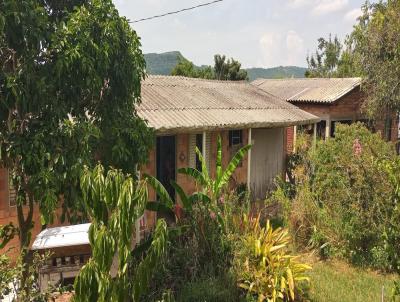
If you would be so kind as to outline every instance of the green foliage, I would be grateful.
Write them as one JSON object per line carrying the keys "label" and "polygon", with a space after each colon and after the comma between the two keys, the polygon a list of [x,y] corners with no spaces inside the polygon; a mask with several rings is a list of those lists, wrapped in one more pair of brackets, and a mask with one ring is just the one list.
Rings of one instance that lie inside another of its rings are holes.
{"label": "green foliage", "polygon": [[391,297],[391,301],[393,302],[397,302],[400,298],[400,281],[396,280],[398,281],[395,281],[392,288]]}
{"label": "green foliage", "polygon": [[350,37],[350,41],[353,48],[357,63],[362,70],[365,78],[365,83],[364,88],[366,91],[369,113],[373,114],[380,113],[386,113],[391,110],[397,110],[400,105],[400,89],[399,85],[400,79],[400,74],[397,67],[400,63],[399,58],[400,51],[398,46],[400,42],[398,33],[400,28],[400,1],[397,0],[393,1],[382,1],[375,3],[366,2],[362,9],[363,13],[355,27]]}
{"label": "green foliage", "polygon": [[231,160],[227,166],[225,170],[223,170],[222,161],[222,146],[221,137],[218,137],[217,144],[216,172],[215,179],[211,178],[205,161],[200,151],[196,147],[196,152],[201,162],[202,167],[201,171],[191,168],[184,168],[179,170],[179,172],[189,176],[193,177],[194,179],[202,189],[203,193],[204,193],[215,203],[217,202],[224,190],[228,185],[228,183],[232,175],[237,168],[239,164],[250,149],[252,145],[247,145],[238,150]]}
{"label": "green foliage", "polygon": [[143,54],[146,62],[146,73],[154,75],[170,75],[174,67],[182,60],[187,60],[183,56],[179,51],[170,51],[172,52],[156,53],[151,53]]}
{"label": "green foliage", "polygon": [[355,62],[354,55],[348,40],[343,46],[336,35],[333,39],[330,34],[328,40],[322,37],[318,39],[318,45],[315,53],[307,57],[308,69],[305,74],[306,77],[314,78],[317,77],[352,77],[359,76],[360,73]]}
{"label": "green foliage", "polygon": [[199,67],[195,66],[192,62],[184,58],[182,58],[172,70],[170,75],[177,76],[182,76],[194,78],[198,78],[213,79],[214,75],[212,70],[210,66],[203,67]]}
{"label": "green foliage", "polygon": [[198,67],[188,60],[184,58],[181,58],[175,67],[171,70],[171,75],[178,76],[182,76],[196,78],[200,78],[222,80],[229,80],[233,81],[248,80],[247,71],[241,68],[241,64],[237,61],[232,58],[227,60],[225,56],[215,55],[214,58],[215,63],[213,68],[210,66],[204,66]]}
{"label": "green foliage", "polygon": [[327,261],[319,261],[314,264],[310,276],[311,280],[305,301],[322,302],[365,302],[390,301],[391,290],[393,285],[393,281],[396,279],[396,275],[388,275],[366,269],[356,268],[345,262],[336,260],[331,260]]}
{"label": "green foliage", "polygon": [[12,184],[17,193],[17,208],[20,248],[28,248],[30,241],[30,232],[33,227],[33,211],[35,202],[41,210],[41,223],[45,225],[53,221],[53,214],[57,205],[61,204],[64,211],[62,218],[75,222],[81,222],[87,219],[83,209],[79,180],[80,173],[84,165],[92,166],[100,160],[107,167],[114,166],[132,174],[136,165],[146,160],[148,149],[152,142],[152,133],[138,116],[134,106],[140,102],[141,79],[145,76],[145,63],[141,52],[139,39],[124,17],[120,17],[111,0],[35,1],[4,0],[0,3],[0,166],[9,170]]}
{"label": "green foliage", "polygon": [[[166,262],[154,281],[150,295],[145,298],[151,301],[156,300],[166,292],[175,293],[174,297],[179,301],[253,301],[253,299],[279,301],[293,298],[298,288],[297,282],[307,278],[302,274],[310,267],[299,263],[288,252],[289,235],[286,230],[279,229],[273,230],[269,223],[265,228],[261,227],[258,219],[249,219],[250,211],[244,192],[241,196],[228,192],[228,181],[240,162],[251,147],[250,145],[243,147],[237,153],[224,170],[222,164],[222,146],[220,137],[217,144],[215,178],[211,177],[201,153],[197,149],[197,154],[202,164],[201,171],[191,168],[180,169],[179,172],[194,179],[199,190],[188,196],[175,182],[174,186],[183,206],[178,203],[169,209],[175,210],[177,227],[181,228],[182,232],[172,239]],[[167,207],[173,201],[161,184],[152,177],[146,176],[149,182],[156,190],[160,199],[160,203]],[[177,206],[181,209],[178,216]],[[237,282],[241,287],[234,286]]]}
{"label": "green foliage", "polygon": [[234,261],[234,269],[238,278],[239,286],[247,291],[249,296],[255,296],[258,301],[283,301],[294,300],[297,283],[309,279],[304,273],[312,268],[305,264],[299,263],[296,258],[288,253],[288,245],[290,241],[290,237],[287,230],[279,228],[273,230],[268,221],[265,227],[260,226],[259,217],[255,219],[246,217],[236,222],[234,237],[235,246]]}
{"label": "green foliage", "polygon": [[[173,52],[157,53],[153,53],[143,54],[146,61],[146,69],[147,73],[155,75],[171,75],[174,67],[178,65],[180,61],[187,61],[179,51],[171,51]],[[250,68],[244,69],[247,73],[249,81],[252,81],[259,78],[303,78],[307,69],[303,67],[291,66],[278,66],[280,67],[266,68]],[[212,75],[213,71],[211,66],[194,66],[194,69],[200,72],[205,72]],[[199,78],[212,78],[212,77],[200,75]],[[178,74],[184,76],[187,74]]]}
{"label": "green foliage", "polygon": [[[164,214],[166,208],[176,216],[174,228],[175,236],[171,236],[171,243],[168,250],[168,256],[163,268],[159,270],[152,287],[152,294],[147,299],[157,300],[168,290],[175,294],[179,299],[201,299],[194,291],[192,296],[188,292],[189,287],[200,287],[209,279],[222,280],[229,269],[231,260],[231,246],[226,236],[227,232],[225,219],[228,215],[228,209],[223,200],[228,187],[228,181],[242,159],[251,146],[246,146],[239,150],[224,171],[222,164],[222,148],[221,139],[218,137],[218,144],[216,166],[216,179],[211,178],[210,173],[200,151],[196,150],[202,165],[201,171],[193,168],[184,168],[177,171],[195,180],[197,184],[198,191],[188,195],[178,184],[172,183],[180,200],[174,202],[160,182],[151,176],[146,176],[147,182],[154,188],[157,193],[161,207],[156,207],[152,203],[151,208],[161,209]],[[211,301],[220,301],[218,295],[223,299],[228,294],[214,292],[210,289],[208,293]]]}
{"label": "green foliage", "polygon": [[216,80],[232,80],[230,81],[248,80],[247,71],[241,69],[241,63],[240,63],[232,58],[227,60],[226,59],[225,55],[220,55],[218,54],[214,56],[214,72]]}
{"label": "green foliage", "polygon": [[305,73],[307,70],[307,68],[295,66],[277,66],[279,67],[265,68],[247,68],[246,70],[248,75],[249,81],[253,81],[259,78],[271,79],[292,78],[304,78]]}
{"label": "green foliage", "polygon": [[[180,292],[178,298],[175,300],[178,302],[184,302],[188,301],[197,302],[204,302],[202,301],[214,302],[238,301],[239,294],[238,289],[235,283],[235,279],[229,275],[217,277],[210,277],[190,282],[184,285]],[[245,301],[243,298],[239,301]]]}
{"label": "green foliage", "polygon": [[13,239],[18,233],[18,229],[11,223],[10,223],[6,225],[0,225],[0,249],[4,249],[9,241]]}
{"label": "green foliage", "polygon": [[[142,256],[135,258],[135,266],[128,267],[133,257],[131,251],[136,221],[143,215],[147,200],[147,194],[146,183],[136,181],[117,170],[111,170],[104,176],[104,169],[100,164],[92,171],[85,169],[81,178],[81,183],[85,205],[92,222],[89,232],[89,238],[92,251],[92,256],[88,263],[82,268],[75,282],[75,301],[126,301],[130,300],[139,301],[140,296],[144,293],[152,275],[160,260],[164,255],[167,242],[167,227],[164,220],[158,220],[151,243]],[[117,263],[114,272],[112,272],[113,262]]]}
{"label": "green foliage", "polygon": [[356,264],[375,267],[386,270],[399,270],[399,255],[400,248],[398,244],[400,239],[398,199],[399,173],[399,163],[392,144],[383,141],[379,134],[372,134],[362,124],[358,123],[350,126],[342,125],[337,127],[335,137],[324,142],[320,142],[315,150],[311,149],[301,154],[301,161],[295,169],[295,195],[284,194],[282,200],[286,211],[284,215],[296,237],[296,243],[303,247],[317,248],[321,256],[326,257],[333,254],[347,258]]}
{"label": "green foliage", "polygon": [[[23,262],[24,258],[20,256],[15,263],[12,263],[5,253],[0,256],[0,300],[2,300],[7,296],[18,299],[18,301],[25,302],[48,302],[53,292],[57,292],[62,293],[65,288],[50,286],[44,291],[40,291],[39,270],[50,258],[50,253],[40,254],[38,252],[34,252],[30,257],[32,257],[30,266],[29,267]],[[26,275],[26,284],[29,288],[29,292],[25,292],[20,286],[19,279],[20,281],[23,275]]]}

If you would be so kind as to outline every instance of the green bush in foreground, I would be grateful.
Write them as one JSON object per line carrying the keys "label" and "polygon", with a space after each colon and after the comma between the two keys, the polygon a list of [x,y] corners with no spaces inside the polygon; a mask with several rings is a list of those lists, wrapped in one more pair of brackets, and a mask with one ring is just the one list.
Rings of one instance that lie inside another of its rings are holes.
{"label": "green bush in foreground", "polygon": [[173,230],[167,256],[152,282],[150,293],[142,301],[197,301],[201,302],[246,301],[286,301],[293,300],[299,281],[306,278],[302,273],[310,267],[298,263],[290,254],[288,246],[289,238],[286,230],[279,229],[273,230],[269,225],[262,227],[259,220],[250,218],[249,206],[244,194],[239,195],[229,191],[228,184],[231,176],[250,146],[245,146],[235,155],[224,171],[222,165],[222,149],[220,138],[218,141],[216,177],[211,177],[199,151],[198,154],[203,166],[201,171],[192,168],[180,169],[180,173],[193,177],[197,184],[198,191],[188,195],[176,183],[172,183],[180,200],[175,203],[165,189],[154,177],[147,176],[147,181],[156,189],[160,202],[151,206],[166,213],[174,211],[175,223],[171,225]]}
{"label": "green bush in foreground", "polygon": [[[280,186],[273,196],[273,200],[278,200],[284,204],[285,214],[285,220],[296,235],[296,243],[303,247],[310,246],[319,249],[322,256],[329,256],[333,254],[345,257],[356,264],[387,270],[400,270],[400,215],[399,211],[400,161],[395,153],[393,145],[382,140],[379,134],[374,134],[367,130],[360,122],[351,126],[341,125],[337,127],[335,137],[318,144],[316,149],[301,149],[297,155],[299,164],[294,168],[295,182],[290,191],[284,186]],[[293,196],[289,194],[294,191]]]}
{"label": "green bush in foreground", "polygon": [[238,279],[239,286],[247,291],[249,298],[255,297],[259,301],[287,301],[295,299],[295,292],[298,282],[310,280],[305,274],[311,267],[298,261],[295,257],[289,254],[289,247],[290,237],[287,230],[281,228],[273,229],[268,221],[265,227],[260,226],[259,218],[249,218],[245,216],[237,222],[236,231],[232,238],[234,243],[234,264],[233,268]]}

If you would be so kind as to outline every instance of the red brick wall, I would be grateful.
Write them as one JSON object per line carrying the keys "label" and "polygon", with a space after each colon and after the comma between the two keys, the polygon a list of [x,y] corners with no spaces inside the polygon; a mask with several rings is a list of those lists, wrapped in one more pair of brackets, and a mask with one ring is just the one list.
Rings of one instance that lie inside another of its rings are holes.
{"label": "red brick wall", "polygon": [[[207,135],[211,135],[211,139],[210,154],[211,158],[210,165],[210,173],[213,178],[215,176],[216,153],[217,149],[217,139],[220,134],[222,141],[222,148],[223,154],[222,158],[223,166],[226,167],[229,163],[231,154],[229,144],[229,131],[215,131],[213,132],[208,132]],[[187,167],[189,166],[189,134],[178,134],[176,137],[176,161],[177,169]],[[192,193],[197,190],[194,181],[190,178],[177,172],[176,177],[177,182],[188,194]],[[247,155],[240,166],[232,177],[235,184],[246,183],[247,179]],[[156,155],[154,149],[150,153],[148,163],[141,168],[141,172],[156,176]],[[243,132],[243,143],[244,145],[248,143],[248,131],[246,128]],[[155,200],[155,192],[149,187],[149,194],[150,200]]]}
{"label": "red brick wall", "polygon": [[[293,103],[298,107],[303,110],[320,117],[323,119],[329,115],[332,120],[344,118],[355,120],[363,119],[366,116],[363,113],[362,106],[364,99],[363,92],[358,88],[345,95],[337,101],[332,104],[310,103]],[[391,129],[392,136],[390,141],[397,142],[398,122],[397,115],[393,115]],[[294,133],[293,130],[287,130],[287,151],[293,151],[293,137]],[[378,120],[375,123],[375,129],[383,134],[384,125],[384,121]]]}
{"label": "red brick wall", "polygon": [[[8,201],[8,192],[7,171],[4,169],[0,169],[0,226],[11,222],[18,227],[16,207],[10,207]],[[215,175],[215,168],[217,144],[218,135],[221,135],[223,156],[222,155],[223,166],[226,167],[231,159],[231,154],[229,144],[229,131],[220,131],[209,133],[211,137],[210,156],[211,154],[210,168],[210,172],[213,178]],[[189,166],[189,134],[178,134],[176,137],[176,163],[178,169]],[[233,184],[247,183],[247,175],[248,159],[246,155],[241,166],[237,169],[233,176]],[[146,173],[152,175],[156,175],[156,157],[155,150],[151,150],[149,153],[148,163],[141,167],[141,174]],[[187,177],[178,173],[177,176],[177,181],[183,188],[186,192],[191,193],[196,190],[194,182]],[[4,250],[0,250],[0,254],[8,251],[14,261],[19,253],[19,243],[18,238],[14,238],[6,247]],[[39,207],[35,206],[34,211],[34,228],[32,232],[32,243],[37,235],[41,230]],[[153,228],[156,218],[155,213],[146,211],[146,216],[148,228]],[[60,226],[61,208],[56,211],[55,223],[48,227]],[[248,142],[248,130],[243,130],[243,143],[245,146]],[[155,200],[156,196],[155,192],[149,187],[149,200]]]}
{"label": "red brick wall", "polygon": [[285,135],[286,141],[286,154],[290,154],[293,153],[294,149],[294,127],[287,127],[286,130],[286,137]]}

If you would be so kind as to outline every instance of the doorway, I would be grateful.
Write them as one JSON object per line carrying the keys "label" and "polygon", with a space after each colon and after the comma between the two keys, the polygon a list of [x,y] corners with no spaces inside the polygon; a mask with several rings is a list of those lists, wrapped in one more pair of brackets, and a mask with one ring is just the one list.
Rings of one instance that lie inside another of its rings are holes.
{"label": "doorway", "polygon": [[284,175],[284,163],[285,159],[284,144],[284,128],[274,128],[272,129],[252,129],[252,137],[253,145],[251,151],[250,183],[250,188],[253,200],[265,200],[266,197],[269,190],[273,189],[275,177]]}
{"label": "doorway", "polygon": [[176,181],[176,136],[161,136],[157,137],[156,148],[156,164],[157,178],[163,185],[173,200],[175,199],[175,190],[171,184],[171,180]]}

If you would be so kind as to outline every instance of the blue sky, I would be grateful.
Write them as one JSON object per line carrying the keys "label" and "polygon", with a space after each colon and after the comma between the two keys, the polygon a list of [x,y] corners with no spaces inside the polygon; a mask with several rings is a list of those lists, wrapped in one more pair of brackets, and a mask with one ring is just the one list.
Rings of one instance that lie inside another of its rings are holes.
{"label": "blue sky", "polygon": [[[142,39],[142,48],[145,53],[177,50],[181,51],[184,56],[198,65],[213,63],[213,55],[217,53],[224,54],[240,61],[244,67],[270,67],[282,65],[289,65],[306,66],[306,54],[315,50],[318,38],[322,36],[327,37],[330,33],[337,34],[342,41],[352,29],[364,0],[225,0],[219,3],[180,14],[142,22],[132,25]],[[210,0],[113,0],[121,15],[134,20],[183,8],[203,3]]]}

